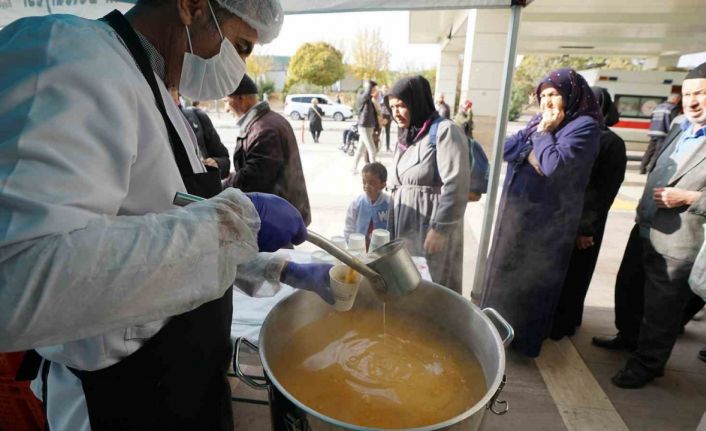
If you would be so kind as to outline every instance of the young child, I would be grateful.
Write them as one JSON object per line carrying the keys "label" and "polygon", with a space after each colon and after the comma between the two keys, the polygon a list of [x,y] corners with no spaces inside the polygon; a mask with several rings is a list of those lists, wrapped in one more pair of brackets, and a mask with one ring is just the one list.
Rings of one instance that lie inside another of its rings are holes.
{"label": "young child", "polygon": [[369,244],[371,234],[374,229],[389,229],[389,217],[392,206],[392,202],[391,197],[382,191],[386,187],[387,173],[386,167],[378,162],[373,162],[364,166],[361,173],[364,193],[355,199],[349,206],[346,217],[344,235],[347,241],[350,233],[358,233],[366,235],[366,244]]}

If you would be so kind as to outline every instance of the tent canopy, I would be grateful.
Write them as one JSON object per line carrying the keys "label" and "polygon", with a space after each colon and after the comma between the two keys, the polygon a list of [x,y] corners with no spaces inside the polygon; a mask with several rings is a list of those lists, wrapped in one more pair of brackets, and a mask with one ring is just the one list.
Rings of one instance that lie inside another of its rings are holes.
{"label": "tent canopy", "polygon": [[320,13],[378,11],[411,10],[437,10],[460,9],[501,8],[505,8],[515,5],[525,6],[533,0],[436,0],[432,2],[425,0],[387,0],[383,1],[377,0],[310,0],[306,1],[298,0],[281,0],[285,13],[290,14]]}
{"label": "tent canopy", "polygon": [[[515,5],[526,5],[533,0],[437,0],[433,2],[426,0],[388,0],[384,1],[376,0],[281,0],[285,14],[323,13],[362,11],[420,10],[439,9],[505,8]],[[51,14],[72,14],[88,18],[99,18],[114,9],[118,9],[124,12],[130,8],[136,1],[102,0],[26,0],[22,1],[0,0],[0,27],[4,26],[17,19],[24,17]]]}

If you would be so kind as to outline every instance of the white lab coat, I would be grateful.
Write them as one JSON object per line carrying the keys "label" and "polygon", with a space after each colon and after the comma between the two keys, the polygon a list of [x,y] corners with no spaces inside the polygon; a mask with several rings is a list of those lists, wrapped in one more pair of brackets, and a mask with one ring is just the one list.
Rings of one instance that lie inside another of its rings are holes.
{"label": "white lab coat", "polygon": [[[176,191],[186,191],[172,155],[167,133],[150,89],[124,45],[107,24],[66,15],[18,20],[0,32],[0,171],[0,352],[41,346],[39,353],[54,362],[86,370],[102,369],[130,355],[161,328],[167,317],[186,312],[223,295],[234,279],[237,265],[252,259],[257,253],[256,237],[260,222],[250,201],[241,193],[232,212],[205,207],[175,209],[171,202]],[[62,366],[52,364],[48,400],[50,425],[53,430],[89,429],[80,382]],[[189,129],[158,78],[170,118],[185,143],[194,172],[203,172]]]}

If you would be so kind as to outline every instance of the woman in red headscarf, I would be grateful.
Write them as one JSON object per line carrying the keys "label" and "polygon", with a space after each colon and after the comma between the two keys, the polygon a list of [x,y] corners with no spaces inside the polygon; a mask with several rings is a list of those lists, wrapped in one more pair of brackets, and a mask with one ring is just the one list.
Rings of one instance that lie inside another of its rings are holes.
{"label": "woman in red headscarf", "polygon": [[572,69],[564,68],[555,71],[541,81],[535,92],[540,102],[541,112],[531,119],[526,128],[506,140],[504,150],[504,159],[508,164],[491,251],[487,263],[482,300],[482,306],[496,308],[515,329],[514,347],[529,357],[538,357],[543,339],[548,336],[576,237],[584,199],[584,194],[598,150],[603,117],[595,97],[585,80]]}

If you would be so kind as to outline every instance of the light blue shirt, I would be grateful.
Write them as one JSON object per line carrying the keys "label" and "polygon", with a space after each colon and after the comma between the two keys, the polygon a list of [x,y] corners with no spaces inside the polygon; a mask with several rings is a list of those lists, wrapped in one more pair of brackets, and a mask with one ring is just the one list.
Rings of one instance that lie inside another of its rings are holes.
{"label": "light blue shirt", "polygon": [[692,133],[692,123],[688,121],[684,121],[679,125],[682,131],[681,135],[676,144],[675,150],[669,157],[676,162],[678,167],[685,163],[688,159],[702,144],[706,139],[706,126],[700,128],[694,133]]}
{"label": "light blue shirt", "polygon": [[375,202],[371,202],[369,198],[364,194],[356,198],[350,205],[347,212],[344,233],[346,240],[351,233],[359,233],[368,236],[368,230],[371,223],[374,229],[389,229],[389,214],[392,207],[392,198],[383,191]]}

